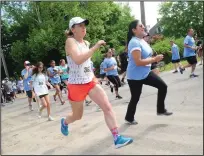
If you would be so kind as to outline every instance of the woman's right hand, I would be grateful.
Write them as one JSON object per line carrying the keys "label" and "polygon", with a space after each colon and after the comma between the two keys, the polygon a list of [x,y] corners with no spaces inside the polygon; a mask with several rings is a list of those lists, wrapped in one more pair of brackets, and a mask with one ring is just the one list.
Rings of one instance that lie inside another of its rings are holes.
{"label": "woman's right hand", "polygon": [[155,62],[157,62],[161,61],[164,57],[161,53],[160,55],[155,56],[154,60],[155,58]]}
{"label": "woman's right hand", "polygon": [[106,44],[107,43],[103,40],[99,40],[96,44],[97,48],[100,48],[101,46]]}

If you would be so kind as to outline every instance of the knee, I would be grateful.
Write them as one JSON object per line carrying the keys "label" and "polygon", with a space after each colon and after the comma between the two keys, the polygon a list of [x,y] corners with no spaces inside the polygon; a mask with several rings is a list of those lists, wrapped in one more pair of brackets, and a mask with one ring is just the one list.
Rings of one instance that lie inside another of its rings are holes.
{"label": "knee", "polygon": [[111,111],[113,111],[110,103],[108,106],[108,104],[102,109],[104,113],[105,114],[109,114],[113,112]]}

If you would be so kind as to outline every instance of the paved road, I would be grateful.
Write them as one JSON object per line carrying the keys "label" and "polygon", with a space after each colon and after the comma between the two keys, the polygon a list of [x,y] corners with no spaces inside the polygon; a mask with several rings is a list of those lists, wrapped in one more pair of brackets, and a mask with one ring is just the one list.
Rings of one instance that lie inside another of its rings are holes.
{"label": "paved road", "polygon": [[158,154],[199,154],[203,154],[203,67],[199,65],[196,71],[201,75],[197,78],[191,79],[188,78],[190,70],[189,68],[183,75],[179,74],[173,74],[170,72],[162,73],[161,75],[168,85],[168,93],[166,101],[166,105],[169,110],[174,112],[174,115],[169,117],[160,117],[156,115],[156,106],[157,90],[151,87],[144,86],[142,96],[137,109],[136,119],[139,123],[138,125],[130,126],[124,123],[124,116],[126,112],[127,105],[130,98],[130,93],[127,84],[120,89],[120,93],[124,98],[121,100],[115,100],[115,96],[111,93],[109,89],[105,87],[107,93],[112,103],[113,108],[116,113],[119,128],[122,134],[130,136],[134,138],[134,142],[130,145],[120,149],[115,149],[113,145],[112,137],[104,122],[103,113],[95,111],[95,105],[85,106],[84,116],[82,120],[74,123],[70,126],[70,135],[67,137],[62,136],[60,129],[60,118],[66,115],[70,110],[70,106],[68,102],[63,106],[58,102],[53,102],[52,96],[52,114],[56,121],[48,122],[45,111],[42,118],[38,120],[37,113],[37,105],[34,105],[35,111],[31,112],[28,111],[27,102],[25,98],[18,99],[13,103],[1,108],[2,112],[2,125],[1,131],[2,135],[2,154],[36,154],[45,155],[61,154],[65,155],[78,154],[80,155],[85,154],[106,154],[113,155],[132,154],[136,155],[143,154],[153,155]]}

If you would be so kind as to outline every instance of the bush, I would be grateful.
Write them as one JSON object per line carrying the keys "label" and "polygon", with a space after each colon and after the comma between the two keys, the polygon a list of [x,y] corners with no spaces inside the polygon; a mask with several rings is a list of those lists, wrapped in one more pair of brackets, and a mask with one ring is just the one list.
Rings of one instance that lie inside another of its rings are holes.
{"label": "bush", "polygon": [[157,52],[157,54],[163,54],[164,56],[164,60],[163,60],[166,64],[171,62],[171,58],[172,56],[170,52],[169,53],[170,49],[171,51],[170,40],[173,40],[178,47],[179,47],[179,51],[181,59],[183,58],[183,48],[184,50],[183,44],[184,38],[175,39],[171,38],[165,38],[162,40],[157,41],[153,46],[152,45],[153,50]]}

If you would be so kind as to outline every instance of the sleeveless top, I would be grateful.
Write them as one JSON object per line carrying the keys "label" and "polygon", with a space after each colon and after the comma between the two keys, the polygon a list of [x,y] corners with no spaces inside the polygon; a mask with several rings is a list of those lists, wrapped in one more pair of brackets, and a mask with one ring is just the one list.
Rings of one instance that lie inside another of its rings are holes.
{"label": "sleeveless top", "polygon": [[67,79],[69,78],[68,69],[68,67],[66,63],[65,66],[61,66],[60,64],[59,68],[64,72],[61,74],[61,78],[62,80]]}
{"label": "sleeveless top", "polygon": [[[74,62],[70,56],[67,56],[67,64],[69,68],[69,76],[68,83],[73,84],[85,84],[91,82],[93,80],[94,76],[91,66],[91,62],[90,58],[84,62],[82,64],[78,65]],[[88,52],[89,48],[89,46],[87,42],[85,42],[85,45],[80,44],[80,43],[75,40],[76,43],[78,48],[79,48],[80,52]]]}

